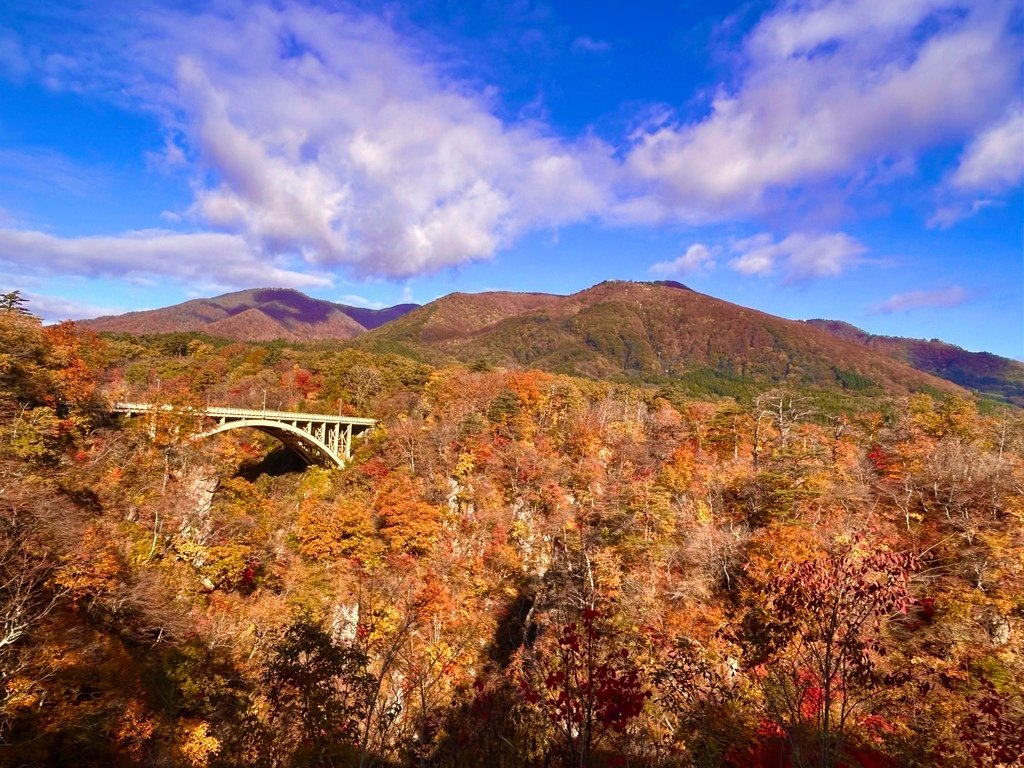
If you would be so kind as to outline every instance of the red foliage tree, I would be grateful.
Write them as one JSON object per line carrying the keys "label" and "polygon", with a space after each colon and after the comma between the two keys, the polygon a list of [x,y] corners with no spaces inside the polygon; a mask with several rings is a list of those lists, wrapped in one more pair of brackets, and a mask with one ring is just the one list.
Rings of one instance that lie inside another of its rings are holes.
{"label": "red foliage tree", "polygon": [[899,681],[899,675],[884,672],[880,660],[886,654],[882,638],[884,622],[894,614],[904,612],[913,601],[908,585],[916,561],[912,555],[887,551],[861,537],[849,543],[796,564],[783,565],[780,573],[763,586],[743,620],[741,640],[752,674],[764,692],[770,721],[786,736],[795,765],[818,765],[824,768],[839,765],[848,739],[851,715],[869,708],[872,701]]}
{"label": "red foliage tree", "polygon": [[975,767],[992,766],[1024,766],[1024,708],[1019,700],[998,691],[992,683],[985,681],[982,692],[968,700],[971,710],[964,723],[961,738]]}
{"label": "red foliage tree", "polygon": [[520,687],[528,703],[538,708],[554,727],[565,768],[591,766],[594,752],[610,734],[623,734],[631,721],[641,713],[645,701],[651,694],[642,681],[639,668],[631,661],[629,650],[620,643],[601,612],[586,608],[579,619],[562,627],[546,658],[542,659],[533,676],[520,680]]}

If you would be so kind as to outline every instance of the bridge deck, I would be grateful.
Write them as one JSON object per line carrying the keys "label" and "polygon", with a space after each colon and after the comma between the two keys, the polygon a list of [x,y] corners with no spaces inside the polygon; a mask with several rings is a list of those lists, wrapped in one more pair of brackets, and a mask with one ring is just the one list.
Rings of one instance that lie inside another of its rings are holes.
{"label": "bridge deck", "polygon": [[377,419],[330,414],[267,410],[268,409],[247,409],[215,406],[205,407],[158,405],[148,403],[118,402],[111,405],[114,412],[129,413],[171,412],[175,411],[194,412],[214,418],[231,418],[264,419],[287,421],[313,421],[325,423],[359,426],[368,428],[376,425]]}

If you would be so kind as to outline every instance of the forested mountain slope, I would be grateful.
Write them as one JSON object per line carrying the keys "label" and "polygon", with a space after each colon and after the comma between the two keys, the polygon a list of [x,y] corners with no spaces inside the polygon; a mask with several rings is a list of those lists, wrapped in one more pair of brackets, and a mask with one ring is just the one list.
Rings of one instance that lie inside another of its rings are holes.
{"label": "forested mountain slope", "polygon": [[[970,353],[942,342],[872,336],[843,322],[812,320],[799,324],[702,295],[675,281],[637,283],[610,281],[570,296],[533,293],[496,292],[448,295],[425,306],[404,304],[376,311],[313,299],[291,289],[256,289],[186,302],[172,307],[86,321],[82,325],[98,331],[141,334],[196,333],[238,341],[348,341],[379,329],[357,345],[363,349],[400,353],[421,360],[538,368],[601,378],[615,376],[647,381],[670,380],[690,394],[748,396],[771,383],[872,395],[893,387],[902,391],[954,391],[928,375],[1018,405],[1024,404],[1024,364],[986,353]],[[907,366],[929,376],[907,372]]]}
{"label": "forested mountain slope", "polygon": [[201,332],[209,335],[244,341],[339,339],[350,339],[414,309],[416,305],[405,304],[378,310],[349,306],[311,298],[298,291],[287,289],[251,289],[207,299],[198,299],[169,307],[83,321],[82,325],[100,331],[145,334],[183,332]]}
{"label": "forested mountain slope", "polygon": [[497,293],[451,294],[414,311],[357,340],[357,347],[370,350],[399,351],[429,359],[541,369],[600,378],[622,376],[651,381],[670,381],[674,379],[727,388],[767,382],[864,392],[932,390],[938,392],[960,391],[950,383],[803,323],[790,321],[700,294],[677,284],[610,281],[569,296]]}
{"label": "forested mountain slope", "polygon": [[937,339],[927,340],[873,335],[842,321],[813,319],[805,322],[837,336],[885,353],[916,368],[973,390],[1024,407],[1024,363],[985,352],[971,352]]}
{"label": "forested mountain slope", "polygon": [[[192,342],[166,349],[159,338],[100,338],[68,324],[47,328],[11,311],[0,317],[0,764],[14,766],[351,767],[462,767],[933,766],[960,768],[1019,764],[1024,748],[1024,420],[1018,408],[978,407],[965,396],[882,391],[851,411],[817,411],[798,390],[781,386],[744,399],[687,397],[660,388],[529,370],[475,370],[351,348]],[[344,471],[288,469],[272,439],[247,429],[206,439],[193,410],[168,410],[135,419],[104,416],[103,402],[115,398],[193,405],[209,402],[334,413],[338,408],[381,419]],[[624,311],[621,290],[597,287]],[[601,303],[579,295],[577,315]]]}

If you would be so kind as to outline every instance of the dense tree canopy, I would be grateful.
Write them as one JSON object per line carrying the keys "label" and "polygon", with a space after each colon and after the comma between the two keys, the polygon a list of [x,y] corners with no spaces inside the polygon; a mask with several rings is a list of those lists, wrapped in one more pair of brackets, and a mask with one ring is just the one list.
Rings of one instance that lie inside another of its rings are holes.
{"label": "dense tree canopy", "polygon": [[[965,398],[871,394],[835,406],[803,391],[778,388],[726,396],[481,366],[436,368],[401,356],[343,348],[232,343],[191,335],[94,337],[68,324],[45,328],[29,315],[0,311],[0,765],[107,766],[842,766],[1020,766],[1024,668],[1024,419],[1019,409],[983,407]],[[255,406],[266,396],[268,407],[380,418],[345,470],[302,469],[270,437],[246,430],[194,441],[203,423],[183,410],[129,420],[104,414],[105,398]]]}

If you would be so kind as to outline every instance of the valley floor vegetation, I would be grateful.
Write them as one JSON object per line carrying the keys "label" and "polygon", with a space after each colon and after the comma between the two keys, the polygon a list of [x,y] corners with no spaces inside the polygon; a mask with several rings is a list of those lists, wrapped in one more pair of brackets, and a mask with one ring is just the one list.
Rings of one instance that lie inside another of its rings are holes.
{"label": "valley floor vegetation", "polygon": [[[230,343],[188,334],[97,337],[68,324],[46,327],[13,305],[0,313],[0,766],[334,766],[554,767],[671,766],[1020,766],[1024,749],[1024,457],[1023,412],[955,396],[871,394],[833,404],[779,381],[739,398],[524,370],[431,366],[406,357],[337,347]],[[105,403],[128,399],[184,405],[240,405],[372,416],[381,420],[343,471],[300,467],[269,438],[249,430],[195,441],[203,426],[184,409],[132,419],[107,414]]]}

